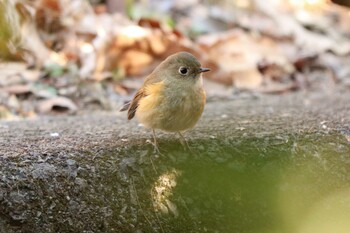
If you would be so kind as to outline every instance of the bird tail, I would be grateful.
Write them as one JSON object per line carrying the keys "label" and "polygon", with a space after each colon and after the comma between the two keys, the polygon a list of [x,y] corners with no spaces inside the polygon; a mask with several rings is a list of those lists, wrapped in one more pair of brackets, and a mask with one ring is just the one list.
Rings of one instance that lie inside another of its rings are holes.
{"label": "bird tail", "polygon": [[131,103],[132,102],[128,102],[124,104],[119,111],[121,112],[124,111],[128,110]]}

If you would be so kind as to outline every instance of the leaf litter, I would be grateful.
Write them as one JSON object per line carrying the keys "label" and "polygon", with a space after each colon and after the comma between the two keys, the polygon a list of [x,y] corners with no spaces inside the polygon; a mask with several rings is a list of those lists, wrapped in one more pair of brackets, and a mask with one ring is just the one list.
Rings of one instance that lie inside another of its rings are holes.
{"label": "leaf litter", "polygon": [[348,66],[350,55],[350,44],[349,9],[324,0],[310,1],[287,1],[271,0],[263,2],[255,0],[235,1],[202,2],[198,0],[165,2],[153,1],[135,1],[126,9],[119,9],[112,14],[106,5],[92,4],[86,1],[47,0],[25,1],[16,0],[8,3],[2,3],[0,10],[4,11],[1,21],[12,27],[12,34],[5,38],[6,46],[0,46],[2,54],[13,54],[11,60],[5,57],[0,58],[0,119],[14,119],[46,114],[72,114],[93,110],[117,110],[142,84],[143,78],[148,74],[164,59],[171,54],[180,51],[189,51],[199,58],[203,66],[211,68],[212,72],[206,73],[208,98],[229,98],[238,93],[232,90],[244,90],[255,93],[264,93],[277,94],[301,90],[329,91],[335,85],[350,87],[350,70]]}

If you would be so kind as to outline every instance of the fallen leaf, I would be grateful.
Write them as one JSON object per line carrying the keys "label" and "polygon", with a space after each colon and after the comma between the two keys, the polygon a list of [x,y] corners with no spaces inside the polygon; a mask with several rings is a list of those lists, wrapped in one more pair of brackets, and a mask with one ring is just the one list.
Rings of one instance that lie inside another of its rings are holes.
{"label": "fallen leaf", "polygon": [[152,34],[152,35],[147,38],[150,46],[151,52],[158,56],[162,54],[166,51],[166,47],[167,47],[165,42],[163,39],[164,37],[165,36],[160,33],[162,32],[158,30],[154,30]]}
{"label": "fallen leaf", "polygon": [[10,108],[18,110],[19,109],[21,104],[20,103],[19,99],[15,96],[17,95],[10,95],[8,99],[7,104]]}
{"label": "fallen leaf", "polygon": [[259,63],[258,63],[257,67],[259,71],[263,76],[266,79],[274,80],[275,81],[279,81],[283,82],[283,79],[288,78],[286,79],[290,79],[291,74],[293,73],[294,69],[289,70],[284,67],[281,66],[274,63],[270,63],[263,61]]}
{"label": "fallen leaf", "polygon": [[77,107],[74,103],[74,102],[69,99],[65,97],[57,97],[53,98],[41,101],[38,103],[37,108],[38,112],[43,113],[57,112],[62,111],[75,112],[77,111]]}
{"label": "fallen leaf", "polygon": [[76,94],[78,90],[78,87],[74,85],[72,85],[65,88],[62,88],[58,89],[58,94],[62,96],[67,96]]}
{"label": "fallen leaf", "polygon": [[12,117],[13,117],[11,113],[8,108],[7,108],[4,106],[0,104],[0,119],[5,119],[7,120],[11,118]]}
{"label": "fallen leaf", "polygon": [[114,91],[119,94],[122,95],[124,95],[125,96],[129,94],[128,91],[128,89],[122,85],[118,84],[114,85]]}
{"label": "fallen leaf", "polygon": [[301,56],[293,62],[294,67],[299,71],[302,71],[304,68],[309,67],[310,67],[310,65],[315,63],[315,59],[316,60],[318,56],[316,55],[311,56],[311,55],[309,56]]}
{"label": "fallen leaf", "polygon": [[[350,53],[350,44],[348,38],[344,37],[339,34],[334,37],[332,32],[327,33],[327,31],[332,31],[333,22],[327,27],[323,33],[319,33],[316,31],[312,31],[307,29],[295,18],[293,13],[287,12],[282,10],[277,4],[270,0],[268,5],[265,2],[254,0],[254,4],[257,10],[271,19],[275,23],[276,27],[275,31],[281,32],[285,35],[292,35],[294,38],[294,43],[304,48],[302,49],[311,53],[322,53],[330,50],[334,52],[339,55],[344,55]],[[319,21],[312,21],[317,23]]]}
{"label": "fallen leaf", "polygon": [[125,69],[127,74],[132,75],[137,75],[141,74],[144,69],[148,67],[147,66],[151,64],[154,58],[150,55],[148,53],[136,50],[128,50],[123,54],[119,65]]}
{"label": "fallen leaf", "polygon": [[138,21],[138,25],[142,27],[160,28],[161,28],[161,25],[159,21],[155,19],[147,18],[142,18]]}
{"label": "fallen leaf", "polygon": [[32,85],[31,88],[32,93],[37,97],[42,98],[51,98],[57,96],[57,91],[54,87],[46,85],[38,84],[34,84],[36,85]]}
{"label": "fallen leaf", "polygon": [[32,70],[28,69],[28,65],[24,63],[20,62],[6,62],[4,63],[0,63],[0,86],[7,86],[17,84],[22,84],[25,82],[33,82],[38,80],[40,76],[40,71],[38,70]]}
{"label": "fallen leaf", "polygon": [[198,38],[198,42],[203,50],[205,50],[208,54],[208,59],[217,64],[219,71],[208,75],[210,77],[214,80],[231,85],[232,83],[239,88],[253,89],[260,86],[263,80],[263,76],[258,69],[260,63],[264,62],[268,64],[274,64],[287,73],[292,72],[291,64],[277,44],[272,39],[262,36],[258,37],[254,37],[241,30],[233,30],[225,32],[206,36]]}
{"label": "fallen leaf", "polygon": [[253,68],[241,70],[240,71],[236,70],[236,71],[232,73],[232,77],[234,86],[241,89],[254,89],[258,87],[262,84],[263,78],[261,74],[257,69],[252,67]]}
{"label": "fallen leaf", "polygon": [[11,94],[19,95],[20,94],[26,94],[31,92],[31,86],[29,84],[25,84],[23,85],[12,85],[7,87],[1,88],[0,87],[0,91],[3,91],[8,93]]}

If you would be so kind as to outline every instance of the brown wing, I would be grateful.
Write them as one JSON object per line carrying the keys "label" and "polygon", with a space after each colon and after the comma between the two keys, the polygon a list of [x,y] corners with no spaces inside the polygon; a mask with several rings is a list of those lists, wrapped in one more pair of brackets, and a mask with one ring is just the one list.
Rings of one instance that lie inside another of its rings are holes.
{"label": "brown wing", "polygon": [[128,109],[128,120],[132,119],[135,115],[135,113],[139,104],[140,98],[141,100],[144,96],[145,95],[144,90],[142,87],[135,95],[132,101],[127,104],[129,104]]}
{"label": "brown wing", "polygon": [[119,109],[120,112],[128,110],[131,103],[131,101],[128,102],[122,106],[120,110]]}
{"label": "brown wing", "polygon": [[157,75],[157,72],[154,72],[148,76],[145,80],[144,84],[143,85],[134,96],[133,100],[127,103],[122,107],[120,111],[123,111],[128,110],[128,118],[129,120],[133,118],[135,115],[140,100],[147,95],[146,91],[146,86],[161,81],[161,75]]}

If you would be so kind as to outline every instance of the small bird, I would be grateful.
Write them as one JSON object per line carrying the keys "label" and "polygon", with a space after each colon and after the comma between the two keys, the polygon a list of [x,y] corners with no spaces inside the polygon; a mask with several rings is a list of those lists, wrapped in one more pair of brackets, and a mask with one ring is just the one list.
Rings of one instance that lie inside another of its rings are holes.
{"label": "small bird", "polygon": [[120,111],[128,110],[128,119],[130,120],[136,115],[138,121],[146,127],[152,129],[154,141],[154,148],[158,151],[155,129],[158,129],[169,132],[175,132],[179,134],[181,138],[186,144],[187,148],[189,147],[181,132],[193,128],[202,114],[206,101],[206,95],[203,86],[202,75],[200,74],[211,70],[207,68],[202,68],[200,63],[195,56],[187,52],[180,52],[170,56],[158,65],[149,76],[145,80],[143,85],[136,93],[132,100],[124,105]]}

